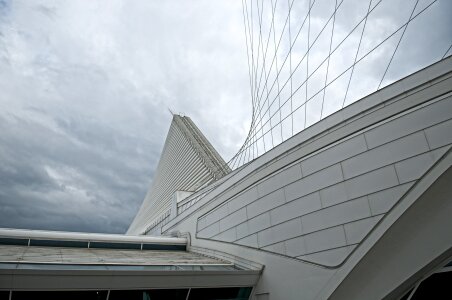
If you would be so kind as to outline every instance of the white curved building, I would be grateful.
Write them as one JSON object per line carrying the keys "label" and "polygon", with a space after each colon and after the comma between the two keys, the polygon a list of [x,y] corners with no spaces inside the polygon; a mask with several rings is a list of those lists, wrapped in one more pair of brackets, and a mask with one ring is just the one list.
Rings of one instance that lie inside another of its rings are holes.
{"label": "white curved building", "polygon": [[138,234],[151,232],[155,232],[159,227],[153,228],[158,224],[164,223],[170,216],[172,201],[174,197],[177,203],[200,188],[207,185],[229,173],[230,169],[210,143],[193,123],[190,118],[185,116],[174,115],[151,186],[144,200],[138,213],[127,232],[129,234]]}
{"label": "white curved building", "polygon": [[[169,219],[153,219],[141,209],[130,228],[137,228],[134,224],[144,224],[135,233],[146,234],[146,224],[150,224],[164,235],[189,236],[188,249],[240,265],[262,265],[262,274],[252,293],[252,299],[403,299],[420,299],[427,294],[446,288],[443,281],[451,278],[452,246],[452,189],[449,185],[452,181],[452,57],[448,57],[352,104],[308,128],[264,154],[212,184],[203,187],[204,181],[197,185],[199,189],[181,201],[174,196]],[[167,161],[168,154],[163,150],[162,160]],[[160,168],[159,174],[171,171]],[[418,283],[427,278],[423,286]],[[428,277],[437,271],[439,275]]]}
{"label": "white curved building", "polygon": [[185,300],[214,299],[244,300],[329,299],[451,299],[449,286],[452,281],[452,57],[450,56],[361,99],[314,124],[255,159],[231,171],[189,118],[175,115],[161,157],[154,180],[127,235],[64,233],[0,229],[0,299],[103,299],[178,299]]}
{"label": "white curved building", "polygon": [[429,299],[449,299],[452,273],[452,57],[448,57],[342,109],[280,144],[263,155],[231,172],[213,148],[187,117],[174,116],[154,181],[128,232],[136,235],[116,235],[0,229],[0,299],[103,299],[179,299],[183,300],[218,299],[240,300],[321,299]]}

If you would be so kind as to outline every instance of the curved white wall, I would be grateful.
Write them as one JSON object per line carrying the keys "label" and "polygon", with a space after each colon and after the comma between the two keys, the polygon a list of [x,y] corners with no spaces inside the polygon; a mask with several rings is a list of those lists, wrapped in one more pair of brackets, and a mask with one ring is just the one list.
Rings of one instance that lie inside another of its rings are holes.
{"label": "curved white wall", "polygon": [[[406,207],[397,214],[401,216],[422,195],[419,191],[428,189],[427,179],[440,165],[447,170],[450,166],[450,150],[452,143],[452,58],[447,58],[351,105],[300,133],[242,168],[231,173],[226,180],[207,193],[191,207],[162,227],[166,234],[176,231],[189,233],[194,249],[203,248],[221,252],[265,265],[261,280],[256,289],[256,296],[268,293],[269,299],[327,299],[357,262],[363,259],[381,235],[389,228],[383,226],[398,207]],[[402,277],[408,278],[413,270],[406,269]],[[379,295],[391,293],[389,284]],[[443,242],[452,246],[449,237]],[[451,228],[452,220],[445,220]]]}

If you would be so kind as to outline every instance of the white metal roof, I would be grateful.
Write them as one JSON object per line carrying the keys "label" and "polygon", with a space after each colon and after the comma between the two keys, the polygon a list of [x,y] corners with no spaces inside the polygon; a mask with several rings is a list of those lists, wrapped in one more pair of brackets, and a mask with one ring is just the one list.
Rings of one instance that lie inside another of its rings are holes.
{"label": "white metal roof", "polygon": [[11,264],[38,264],[43,265],[47,264],[64,265],[80,265],[143,266],[199,266],[203,265],[208,266],[231,266],[234,264],[223,261],[198,254],[184,251],[159,251],[151,250],[147,251],[137,250],[107,249],[74,248],[56,247],[13,246],[8,245],[0,245],[0,264],[10,263]]}

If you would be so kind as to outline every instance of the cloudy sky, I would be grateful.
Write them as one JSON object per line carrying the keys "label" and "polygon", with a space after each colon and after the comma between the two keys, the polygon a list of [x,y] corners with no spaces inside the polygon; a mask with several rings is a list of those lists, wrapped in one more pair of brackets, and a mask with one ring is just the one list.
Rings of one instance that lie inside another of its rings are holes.
{"label": "cloudy sky", "polygon": [[125,232],[143,199],[159,157],[171,119],[168,109],[189,115],[226,158],[230,157],[243,141],[249,125],[250,108],[241,2],[230,1],[89,1],[0,1],[0,227],[26,228],[99,232]]}
{"label": "cloudy sky", "polygon": [[[241,1],[146,1],[109,0],[105,1],[0,0],[0,227],[120,233],[125,232],[137,211],[152,179],[171,119],[168,109],[190,116],[226,160],[232,157],[244,140],[251,122],[251,100]],[[438,59],[451,42],[451,1],[439,0],[429,17],[407,32],[407,40],[419,39],[419,31],[432,39],[423,50],[409,51],[395,63],[395,72],[412,71]],[[382,14],[371,27],[380,35],[397,27],[397,14],[388,19]],[[339,33],[346,34],[350,13],[357,7],[352,0],[344,0],[343,22],[338,21]],[[409,1],[408,10],[404,9],[404,19],[415,1]],[[430,2],[420,1],[418,10]],[[393,14],[403,11],[392,6]],[[413,63],[414,56],[422,58]],[[352,40],[358,42],[360,34]],[[390,46],[385,53],[392,53]],[[425,53],[432,53],[428,60]],[[285,19],[280,16],[277,23]]]}
{"label": "cloudy sky", "polygon": [[395,81],[437,61],[450,51],[452,40],[452,2],[447,0],[308,0],[248,1],[245,7],[246,40],[252,73],[251,88],[253,92],[253,132],[246,140],[243,153],[236,157],[231,164],[247,162],[300,131],[341,108]]}

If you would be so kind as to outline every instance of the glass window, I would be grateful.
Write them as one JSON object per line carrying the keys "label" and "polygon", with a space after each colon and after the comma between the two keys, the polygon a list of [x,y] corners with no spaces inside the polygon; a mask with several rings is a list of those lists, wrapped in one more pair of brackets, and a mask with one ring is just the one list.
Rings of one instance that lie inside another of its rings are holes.
{"label": "glass window", "polygon": [[57,247],[72,247],[83,248],[87,248],[88,244],[88,242],[79,241],[75,241],[55,240],[49,240],[31,239],[30,242],[30,246],[36,246]]}
{"label": "glass window", "polygon": [[0,300],[9,300],[9,293],[11,292],[7,291],[0,291]]}
{"label": "glass window", "polygon": [[[197,288],[189,290],[190,289],[163,289],[141,290],[111,290],[109,296],[109,300],[169,300],[186,300],[189,293],[189,295],[188,299],[195,300],[248,300],[252,291],[251,287],[240,288],[238,287],[230,288]],[[87,300],[107,300],[108,291],[12,291],[12,300],[46,299],[51,300],[61,300],[59,299],[72,300],[80,299]],[[9,291],[0,292],[0,300],[9,299]]]}
{"label": "glass window", "polygon": [[14,263],[0,263],[0,269],[16,269],[18,266],[18,264]]}
{"label": "glass window", "polygon": [[140,250],[141,248],[141,244],[131,243],[119,243],[101,242],[90,242],[90,248],[97,248],[116,249],[131,249]]}
{"label": "glass window", "polygon": [[415,292],[411,299],[412,300],[432,299],[441,300],[447,300],[451,299],[450,286],[452,282],[452,272],[441,272],[432,275],[423,281],[421,283]]}
{"label": "glass window", "polygon": [[175,300],[186,300],[187,292],[188,294],[188,289],[157,289],[153,290],[114,290],[110,291],[109,300],[125,300],[123,299],[132,300],[164,300],[168,299]]}
{"label": "glass window", "polygon": [[64,299],[67,300],[76,300],[80,299],[87,300],[106,300],[107,296],[107,291],[13,291],[12,296],[12,300],[24,300],[35,299],[58,300]]}
{"label": "glass window", "polygon": [[23,245],[27,246],[28,244],[28,239],[12,238],[0,238],[0,244],[3,245]]}
{"label": "glass window", "polygon": [[182,251],[186,251],[186,245],[173,245],[155,244],[143,244],[143,250],[167,250]]}
{"label": "glass window", "polygon": [[241,287],[243,288],[236,287],[231,288],[199,288],[191,289],[190,294],[188,299],[191,300],[248,300],[250,296],[252,289],[251,287]]}

